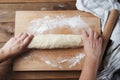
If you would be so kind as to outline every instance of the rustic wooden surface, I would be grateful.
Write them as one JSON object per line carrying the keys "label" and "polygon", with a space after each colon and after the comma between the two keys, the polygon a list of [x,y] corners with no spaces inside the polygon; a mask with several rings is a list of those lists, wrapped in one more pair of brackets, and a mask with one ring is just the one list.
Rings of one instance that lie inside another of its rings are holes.
{"label": "rustic wooden surface", "polygon": [[[80,71],[60,71],[62,72],[56,71],[57,72],[52,71],[46,72],[48,71],[35,72],[29,71],[31,72],[18,72],[16,71],[13,77],[15,78],[13,79],[18,79],[16,78],[23,79],[39,79],[44,80],[45,79],[50,80],[48,79],[52,80],[50,79],[56,80],[61,79],[62,80],[64,79],[69,80],[67,79],[73,80],[77,80],[78,76],[80,75]],[[49,78],[48,76],[49,74]],[[29,75],[28,76],[28,74],[29,74]],[[31,75],[33,76],[30,76]]]}
{"label": "rustic wooden surface", "polygon": [[[0,47],[1,47],[5,44],[7,40],[13,36],[14,36],[15,19],[15,11],[26,10],[35,10],[33,11],[38,10],[74,10],[76,9],[75,4],[75,0],[52,0],[48,0],[49,2],[45,1],[47,2],[15,2],[12,0],[10,1],[12,2],[6,2],[9,0],[0,0],[0,36],[4,38],[0,38]],[[26,78],[23,80],[36,80],[34,79],[41,80],[77,80],[79,77],[80,73],[79,71],[75,71],[69,72],[70,71],[62,72],[58,72],[60,71],[54,72],[55,71],[51,72],[48,71],[44,72],[38,72],[40,71],[34,72],[35,71],[27,72],[13,72],[12,70],[12,66],[10,62],[7,61],[0,64],[0,76],[2,76],[6,75],[5,74],[5,73],[9,73],[7,74],[11,76],[10,77],[7,76],[5,77],[8,77],[8,80],[10,80],[10,78],[12,78],[12,75],[14,75],[14,80],[18,80],[20,78]],[[2,80],[2,78],[0,77],[0,80]],[[40,1],[44,1],[46,0],[42,0]],[[53,1],[55,2],[53,3],[52,1]],[[30,0],[33,1],[35,0]],[[30,79],[31,78],[33,79]]]}
{"label": "rustic wooden surface", "polygon": [[6,3],[10,2],[8,3],[13,2],[15,3],[18,2],[16,3],[21,2],[64,2],[77,1],[75,0],[0,0],[1,3]]}
{"label": "rustic wooden surface", "polygon": [[[67,62],[61,63],[57,63],[57,59],[60,58],[65,59],[69,59],[73,58],[80,53],[84,54],[84,51],[82,46],[81,48],[69,49],[61,49],[43,50],[32,50],[28,52],[26,52],[26,55],[23,55],[16,59],[16,60],[13,67],[14,71],[39,71],[37,70],[44,71],[48,70],[52,71],[50,70],[55,71],[55,70],[59,71],[66,70],[82,70],[82,66],[84,62],[84,58],[80,60],[80,62],[74,66],[70,68],[69,65],[70,67],[69,61]],[[54,20],[56,16],[64,16],[66,18],[74,17],[79,16],[95,31],[100,34],[101,33],[100,24],[100,19],[96,17],[89,13],[81,12],[83,11],[71,10],[62,11],[64,10],[60,11],[18,11],[16,12],[15,27],[15,35],[20,34],[22,32],[27,32],[25,31],[29,28],[28,23],[30,26],[30,21],[32,21],[32,20],[45,17],[46,15],[52,17],[53,17]],[[81,28],[77,27],[79,28],[71,29],[70,27],[66,27],[66,24],[65,26],[57,27],[49,30],[42,34],[75,34],[80,35],[81,33]],[[41,60],[42,57],[42,59],[46,58],[52,62],[52,64],[57,65],[55,68],[55,66],[46,64],[47,63],[43,62],[47,60]],[[83,28],[86,26],[80,26]],[[74,31],[74,30],[78,30],[79,31]],[[27,59],[24,58],[27,57]],[[24,65],[26,66],[23,66]]]}
{"label": "rustic wooden surface", "polygon": [[[74,10],[76,9],[75,5],[75,1],[77,0],[69,0],[71,1],[63,0],[49,0],[49,2],[29,2],[26,0],[23,1],[21,0],[22,2],[13,2],[15,1],[11,0],[10,1],[9,3],[8,0],[0,0],[0,47],[2,47],[8,39],[12,37],[14,34],[14,25],[15,21],[14,23],[15,17],[15,11],[20,10]],[[14,76],[14,80],[18,80],[18,78],[24,78],[22,77],[26,78],[23,80],[36,80],[34,79],[40,80],[78,80],[80,73],[79,71],[75,71],[69,72],[70,71],[62,72],[58,72],[60,71],[54,72],[39,72],[39,71],[35,73],[36,72],[30,71],[32,72],[13,72],[11,66],[11,64],[7,61],[0,64],[0,76],[6,75],[4,74],[7,73],[8,73],[8,76],[9,74],[11,78],[13,74]],[[1,38],[2,36],[6,38],[7,39],[3,39]],[[43,1],[47,1],[45,0],[40,0]],[[0,78],[0,80],[2,80],[1,77]],[[28,2],[23,2],[25,1],[26,1]],[[55,2],[54,3],[52,2],[53,1]],[[33,77],[32,78],[32,79],[29,78]],[[10,78],[7,79],[10,80]],[[119,1],[120,3],[120,0],[118,0]],[[18,0],[14,0],[16,1]],[[36,0],[32,0],[34,1]],[[56,3],[55,1],[57,1]],[[9,69],[8,67],[9,65]],[[6,37],[7,36],[9,37]],[[52,76],[52,79],[51,78]]]}

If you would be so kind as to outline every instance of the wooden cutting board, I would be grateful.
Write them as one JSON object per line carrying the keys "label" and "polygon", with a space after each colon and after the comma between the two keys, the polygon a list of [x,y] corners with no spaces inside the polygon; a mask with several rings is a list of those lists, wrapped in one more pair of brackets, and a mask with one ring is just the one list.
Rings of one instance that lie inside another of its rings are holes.
{"label": "wooden cutting board", "polygon": [[[87,27],[91,27],[92,29],[100,34],[101,34],[100,25],[100,19],[92,15],[92,14],[79,11],[74,10],[70,10],[68,11],[18,11],[16,12],[15,25],[15,35],[17,35],[21,33],[22,32],[26,32],[34,34],[32,35],[45,34],[73,34],[80,35],[82,29],[87,29]],[[24,53],[20,56],[15,59],[13,66],[13,70],[16,71],[37,71],[54,70],[82,70],[82,66],[84,62],[85,55],[84,52],[83,47],[79,48],[63,49],[41,50],[37,50],[33,49],[28,51]],[[43,25],[41,29],[45,29],[43,23],[45,20],[47,23],[47,25],[51,25],[50,21],[51,20],[53,20],[53,22],[52,23],[56,21],[56,20],[58,21],[55,26],[52,24],[54,27],[44,30],[45,31],[39,30],[36,30],[36,27],[38,29],[37,23],[34,21],[38,21],[38,25]],[[63,22],[62,23],[60,23],[65,25],[59,26],[61,25],[57,25],[59,22]],[[80,26],[74,26],[74,25],[78,24],[79,23]],[[69,25],[65,24],[67,22],[71,25]],[[32,32],[33,29],[34,29],[37,31]],[[40,22],[39,21],[44,21],[40,24],[39,24]],[[30,28],[31,26],[32,24],[32,29]],[[77,23],[76,23],[77,20],[79,22]],[[39,33],[39,31],[42,31],[42,32]],[[35,22],[34,24],[31,22]],[[70,27],[72,24],[72,28]],[[50,20],[48,20],[49,18]],[[82,23],[81,21],[82,19]],[[84,23],[86,24],[83,24]]]}

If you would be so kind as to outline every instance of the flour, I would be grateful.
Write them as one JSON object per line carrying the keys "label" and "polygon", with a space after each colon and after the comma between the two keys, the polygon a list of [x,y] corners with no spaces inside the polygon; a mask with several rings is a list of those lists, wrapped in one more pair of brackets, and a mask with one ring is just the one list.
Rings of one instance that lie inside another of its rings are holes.
{"label": "flour", "polygon": [[69,64],[68,67],[71,68],[75,66],[81,62],[79,61],[83,58],[84,58],[85,55],[81,53],[79,54],[74,57],[66,59],[62,59],[58,62],[59,64],[67,62]]}
{"label": "flour", "polygon": [[51,62],[47,60],[44,62],[47,64],[51,64]]}
{"label": "flour", "polygon": [[30,58],[32,56],[25,56],[24,59],[26,60]]}
{"label": "flour", "polygon": [[59,57],[54,61],[56,62],[53,62],[50,60],[46,58],[43,58],[42,56],[41,60],[46,63],[46,64],[51,66],[54,67],[61,69],[63,69],[65,67],[72,68],[76,66],[78,64],[80,64],[81,58],[82,60],[85,56],[85,54],[79,53],[79,54],[70,58],[65,59],[61,57]]}
{"label": "flour", "polygon": [[64,58],[60,56],[58,56],[56,60],[52,61],[49,57],[46,56],[42,57],[44,56],[39,56],[39,58],[40,60],[37,60],[33,58],[32,59],[33,55],[32,56],[28,55],[30,56],[25,56],[24,58],[25,60],[29,60],[30,59],[34,61],[35,63],[40,64],[40,62],[38,61],[41,61],[48,65],[52,67],[61,69],[66,68],[72,68],[76,66],[78,64],[80,64],[80,62],[85,56],[86,55],[82,53],[78,53],[78,54],[72,57],[68,58]]}
{"label": "flour", "polygon": [[71,68],[75,66],[79,63],[82,58],[84,58],[85,55],[84,54],[81,54],[77,55],[77,56],[70,59],[69,62],[73,63],[70,65],[69,64],[69,68]]}
{"label": "flour", "polygon": [[65,18],[63,15],[59,16],[61,15],[57,16],[56,16],[53,18],[49,16],[45,16],[42,18],[41,18],[34,19],[30,22],[29,31],[34,34],[38,34],[42,33],[47,30],[54,29],[56,27],[61,27],[66,26],[71,28],[72,30],[74,28],[75,30],[75,28],[88,27],[88,25],[80,16],[76,16]]}
{"label": "flour", "polygon": [[[66,26],[73,30],[74,31],[78,30],[78,28],[89,27],[89,25],[80,17],[82,16],[78,16],[66,17],[62,15],[60,15],[53,17],[49,16],[45,16],[42,18],[38,18],[34,19],[30,22],[29,27],[28,29],[30,33],[35,34],[41,34],[46,31],[51,30],[57,27],[62,27]],[[46,64],[52,67],[59,68],[59,69],[63,69],[64,67],[71,68],[75,67],[77,64],[80,64],[80,62],[84,57],[85,55],[81,53],[78,53],[78,55],[76,55],[70,58],[63,58],[59,56],[58,58],[57,56],[57,59],[53,61],[51,61],[51,59],[46,56],[47,57],[44,57],[38,58]],[[25,59],[27,59],[26,57]]]}

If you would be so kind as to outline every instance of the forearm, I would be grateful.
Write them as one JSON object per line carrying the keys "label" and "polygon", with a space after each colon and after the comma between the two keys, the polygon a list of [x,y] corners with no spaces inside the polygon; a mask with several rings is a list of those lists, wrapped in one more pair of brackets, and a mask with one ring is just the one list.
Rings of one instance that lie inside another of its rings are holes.
{"label": "forearm", "polygon": [[7,53],[4,53],[6,52],[2,49],[0,49],[0,63],[7,59],[8,58]]}
{"label": "forearm", "polygon": [[[6,54],[2,49],[0,49],[0,80],[6,80],[6,77],[7,77],[7,73],[9,73],[9,67],[11,65],[11,60],[9,59],[9,60],[7,60],[8,59],[8,57]],[[7,61],[6,60],[7,60]]]}
{"label": "forearm", "polygon": [[86,57],[83,67],[82,72],[80,76],[80,80],[96,80],[96,76],[98,67],[98,59],[94,60],[94,59],[89,60],[91,59],[87,58]]}

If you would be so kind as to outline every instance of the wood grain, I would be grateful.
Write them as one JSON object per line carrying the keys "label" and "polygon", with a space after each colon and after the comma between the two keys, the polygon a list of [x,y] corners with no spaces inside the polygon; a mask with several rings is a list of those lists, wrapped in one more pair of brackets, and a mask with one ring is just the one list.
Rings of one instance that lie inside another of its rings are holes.
{"label": "wood grain", "polygon": [[[32,2],[27,2],[31,0],[25,0],[20,2],[16,2],[13,0],[0,0],[1,1],[0,4],[0,22],[2,22],[2,28],[5,30],[3,27],[7,28],[6,27],[6,26],[11,26],[10,29],[10,31],[12,30],[14,31],[15,14],[15,11],[26,10],[33,10],[31,11],[40,10],[74,10],[76,9],[75,4],[75,2],[76,0],[73,2],[73,0],[57,0],[53,2],[50,2],[53,1],[54,0],[50,0],[49,1],[49,2],[45,2],[47,1],[49,0],[42,0],[39,1],[44,1],[44,2],[34,2],[38,0],[32,0]],[[1,63],[0,68],[0,74],[4,74],[5,70],[10,69],[13,74],[14,74],[14,76],[10,75],[12,74],[10,73],[7,74],[11,77],[11,80],[13,80],[12,78],[13,76],[14,78],[14,80],[20,80],[19,78],[22,78],[22,80],[33,80],[38,79],[36,80],[78,80],[80,72],[78,71],[79,72],[74,71],[76,72],[68,71],[64,72],[64,71],[59,72],[55,71],[53,72],[48,71],[44,72],[38,71],[33,72],[27,71],[22,71],[14,72],[14,71],[12,72],[12,69],[6,67],[9,65],[2,65]],[[1,42],[0,44],[1,48],[5,43],[3,42]],[[8,23],[12,23],[14,25],[12,26]],[[8,35],[9,33],[6,32],[4,35],[6,34]],[[41,77],[43,78],[40,78],[39,76],[42,75]],[[50,75],[53,78],[51,79]],[[19,1],[21,0],[17,0],[15,1]],[[14,33],[13,31],[12,36]],[[32,78],[32,79],[29,78],[33,77]],[[7,79],[10,80],[10,78]],[[8,28],[7,30],[9,31]],[[52,73],[52,75],[51,75],[50,74]],[[56,76],[52,76],[53,75],[54,75]],[[7,41],[6,39],[5,41]]]}
{"label": "wood grain", "polygon": [[13,36],[14,32],[14,23],[9,23],[3,22],[1,23],[0,24],[0,38],[1,36],[0,41],[2,43],[7,41]]}
{"label": "wood grain", "polygon": [[[4,22],[8,23],[6,22],[14,22],[15,20],[15,11],[10,11],[4,10],[6,11],[0,11],[0,23]],[[8,24],[8,26],[9,26],[9,25]],[[14,26],[13,25],[13,27],[14,27]]]}
{"label": "wood grain", "polygon": [[47,3],[41,3],[37,2],[35,3],[23,3],[11,4],[5,3],[7,4],[0,4],[0,10],[6,10],[10,11],[13,10],[11,11],[20,10],[35,10],[33,11],[38,10],[58,10],[62,9],[65,10],[76,9],[75,5],[71,5],[76,3],[74,2],[64,2],[66,3],[62,2],[58,3],[59,2],[51,3],[53,2]]}
{"label": "wood grain", "polygon": [[36,71],[38,72],[31,71],[33,72],[30,71],[28,72],[14,72],[13,75],[14,76],[13,79],[23,79],[21,80],[26,79],[30,79],[35,80],[33,79],[47,80],[55,80],[53,79],[57,80],[61,79],[59,80],[68,79],[68,80],[72,79],[75,80],[73,79],[78,79],[80,75],[80,71],[61,71],[63,72],[59,71],[54,72],[56,71],[48,71],[50,72],[42,71]]}
{"label": "wood grain", "polygon": [[37,11],[35,10],[40,11],[55,10],[75,10],[76,9],[75,5],[72,5],[76,3],[74,2],[67,2],[63,3],[65,2],[61,2],[59,3],[23,3],[11,4],[5,3],[7,4],[0,4],[0,22],[15,22],[15,11],[22,11],[20,10],[25,11],[23,10],[32,11]]}
{"label": "wood grain", "polygon": [[[4,29],[6,33],[3,35],[7,34],[8,36],[9,34],[8,32],[10,31],[10,35],[12,30],[13,30],[12,35],[14,35],[14,31],[15,15],[15,11],[22,10],[34,10],[32,11],[39,10],[72,10],[76,9],[75,4],[75,2],[60,2],[56,3],[58,2],[51,3],[53,2],[46,3],[48,2],[43,3],[45,2],[41,3],[37,2],[31,2],[33,3],[29,2],[23,3],[19,2],[15,3],[17,2],[6,2],[9,0],[5,0],[7,1],[4,3],[0,2],[0,25],[1,25],[0,27]],[[15,73],[16,75],[14,75],[14,79],[15,78],[14,80],[20,80],[18,79],[21,78],[17,76],[21,75],[19,76],[25,76],[23,78],[22,80],[33,80],[37,79],[38,80],[44,80],[45,77],[47,77],[47,79],[51,80],[53,79],[50,79],[49,74],[50,74],[52,73],[48,71],[46,71],[46,75],[45,73],[42,77],[42,79],[38,79],[41,77],[38,76],[37,78],[36,74],[42,75],[44,72],[34,72],[34,75],[30,75],[31,76],[35,78],[35,79],[30,79],[29,76],[29,74],[32,74],[28,72],[30,71],[26,72],[17,72],[17,73],[12,71],[12,69],[8,66],[10,65],[6,65],[9,63],[3,63],[5,64],[1,64],[0,67],[0,75],[1,73],[0,77],[1,75],[3,78],[4,73],[7,78],[6,73],[6,71],[10,70],[13,73]],[[75,78],[71,78],[69,77],[73,75],[71,74],[70,76],[61,71],[62,72],[55,72],[55,70],[52,74],[56,74],[56,76],[54,76],[53,75],[54,80],[64,80],[64,78],[61,79],[61,77],[66,76],[65,80],[76,80]],[[11,77],[9,78],[6,80],[10,80],[10,78],[13,80],[12,76],[13,77],[9,71],[8,75]],[[5,42],[1,42],[0,45],[1,48],[5,43],[7,41],[5,38]],[[56,79],[56,77],[57,76],[62,75],[63,73],[64,75]],[[79,74],[77,78],[78,80],[79,76]],[[29,79],[24,79],[24,78],[28,78]],[[77,74],[75,73],[77,72],[73,73],[73,74]],[[70,73],[69,70],[68,73]],[[7,29],[8,26],[9,28]],[[23,75],[28,75],[26,76]],[[14,0],[10,0],[12,1]],[[43,1],[45,0],[41,0]],[[11,27],[9,27],[10,25]],[[10,28],[10,30],[8,29]]]}
{"label": "wood grain", "polygon": [[15,3],[28,2],[72,2],[70,1],[74,2],[77,0],[0,0],[0,3]]}
{"label": "wood grain", "polygon": [[[26,55],[23,55],[15,60],[13,69],[15,70],[13,71],[37,71],[41,70],[42,71],[51,70],[55,71],[56,70],[80,70],[82,69],[82,65],[84,61],[83,59],[81,60],[79,64],[77,64],[71,68],[69,68],[68,62],[63,63],[59,64],[58,64],[56,60],[61,57],[65,59],[73,58],[74,57],[80,53],[82,53],[84,54],[83,48],[77,48],[73,49],[61,49],[45,50],[33,50],[26,53]],[[75,16],[81,16],[81,17],[92,29],[100,34],[101,34],[100,27],[100,19],[94,16],[89,13],[82,12],[80,11],[73,10],[70,10],[66,11],[17,11],[16,14],[15,32],[15,35],[17,35],[22,32],[27,32],[26,30],[29,28],[28,23],[30,26],[30,21],[37,18],[41,18],[45,16],[49,16],[53,17],[61,15],[67,18],[69,18]],[[76,28],[72,29],[72,30],[76,29],[80,31],[74,32],[70,32],[71,29],[69,27],[65,28],[64,27],[66,26],[63,26],[62,29],[58,28],[49,30],[44,34],[81,34],[80,30],[82,29],[80,28]],[[45,59],[44,58],[49,60],[58,65],[56,66],[58,67],[53,67],[53,65],[49,65],[44,62],[46,61],[41,59]],[[62,66],[62,68],[59,67]],[[25,59],[26,58],[28,59]],[[26,66],[23,66],[24,65]]]}

